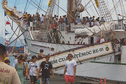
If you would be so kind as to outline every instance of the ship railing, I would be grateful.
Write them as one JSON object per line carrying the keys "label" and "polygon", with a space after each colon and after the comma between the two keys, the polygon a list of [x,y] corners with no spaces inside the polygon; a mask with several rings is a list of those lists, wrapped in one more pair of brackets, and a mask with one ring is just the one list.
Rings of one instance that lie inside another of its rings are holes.
{"label": "ship railing", "polygon": [[38,23],[40,22],[36,22],[32,21],[34,22],[29,22],[26,20],[23,21],[26,23],[27,27],[30,27],[30,30],[35,31],[36,30],[40,30],[41,26],[42,25]]}
{"label": "ship railing", "polygon": [[[126,20],[121,19],[119,20],[118,20],[113,21],[117,23],[116,25],[115,23],[114,31],[126,31]],[[124,24],[124,22],[125,22],[125,23]]]}
{"label": "ship railing", "polygon": [[59,23],[58,25],[58,29],[61,31],[66,31],[66,29],[67,25],[64,23]]}

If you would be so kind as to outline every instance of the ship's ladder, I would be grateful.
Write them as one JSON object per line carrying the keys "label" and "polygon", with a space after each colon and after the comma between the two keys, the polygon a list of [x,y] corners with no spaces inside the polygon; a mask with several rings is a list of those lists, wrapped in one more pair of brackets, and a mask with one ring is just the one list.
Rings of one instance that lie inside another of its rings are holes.
{"label": "ship's ladder", "polygon": [[54,42],[55,44],[56,40],[54,37],[54,33],[50,31],[48,31],[49,37],[50,35],[51,42]]}
{"label": "ship's ladder", "polygon": [[113,20],[109,10],[104,0],[98,0],[99,5],[98,9],[99,9],[100,16],[103,17],[106,22],[112,21]]}
{"label": "ship's ladder", "polygon": [[39,36],[43,41],[48,42],[48,37],[47,39],[48,35],[48,30],[45,28],[41,28],[40,32],[41,31],[40,33],[39,31]]}

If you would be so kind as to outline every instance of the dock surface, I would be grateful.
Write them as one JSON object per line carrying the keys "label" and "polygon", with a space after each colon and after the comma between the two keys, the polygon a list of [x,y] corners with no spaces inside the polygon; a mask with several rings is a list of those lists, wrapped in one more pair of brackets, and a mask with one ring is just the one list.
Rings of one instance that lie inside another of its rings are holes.
{"label": "dock surface", "polygon": [[[100,84],[99,81],[100,83],[99,79],[92,79],[92,80],[88,78],[78,77],[75,78],[75,83],[73,84]],[[63,76],[64,75],[60,75],[56,74],[54,78],[54,80],[50,75],[50,84],[65,84],[65,82]],[[102,84],[121,84],[119,83],[114,81],[106,81],[108,82],[104,83],[104,80],[102,80]],[[25,84],[31,84],[30,81],[31,80],[26,80]],[[126,83],[121,83],[122,84],[126,84]],[[38,84],[40,83],[35,83]]]}

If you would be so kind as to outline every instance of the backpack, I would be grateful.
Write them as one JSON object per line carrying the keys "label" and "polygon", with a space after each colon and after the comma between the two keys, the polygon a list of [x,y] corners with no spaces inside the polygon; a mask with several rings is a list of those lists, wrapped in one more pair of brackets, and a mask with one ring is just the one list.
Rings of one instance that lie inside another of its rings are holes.
{"label": "backpack", "polygon": [[97,41],[97,43],[100,43],[101,38],[100,37]]}

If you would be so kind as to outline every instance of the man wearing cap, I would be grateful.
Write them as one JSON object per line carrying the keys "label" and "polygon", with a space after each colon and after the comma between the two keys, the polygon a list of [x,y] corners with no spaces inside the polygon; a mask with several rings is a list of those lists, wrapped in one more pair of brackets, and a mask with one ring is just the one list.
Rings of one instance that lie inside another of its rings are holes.
{"label": "man wearing cap", "polygon": [[[42,68],[42,84],[49,84],[50,76],[50,70],[52,73],[52,78],[54,78],[53,67],[51,63],[50,61],[49,63],[49,60],[50,56],[49,55],[45,56],[45,58],[46,60],[41,63],[39,71],[39,73]],[[39,74],[38,75],[39,77]]]}
{"label": "man wearing cap", "polygon": [[6,51],[6,47],[4,45],[0,44],[0,84],[21,84],[19,77],[15,69],[16,68],[14,68],[10,66],[5,63],[4,64],[4,59],[6,55],[5,56]]}
{"label": "man wearing cap", "polygon": [[68,60],[65,65],[64,74],[64,78],[66,82],[66,84],[68,84],[69,81],[71,84],[74,84],[74,79],[76,76],[76,68],[77,64],[75,60],[71,58],[74,56],[72,54],[68,54]]}

